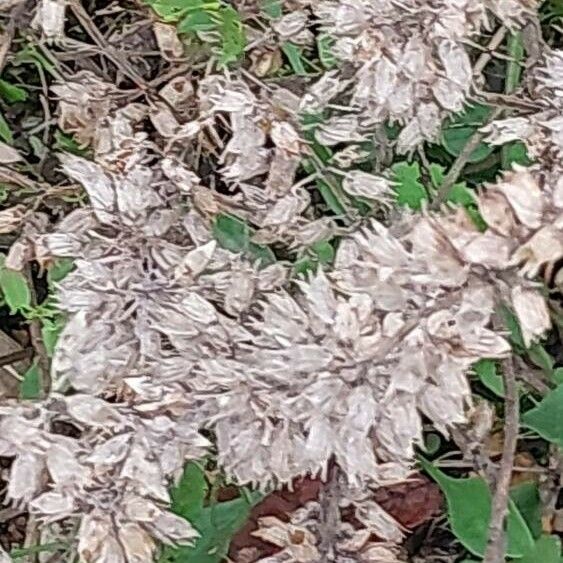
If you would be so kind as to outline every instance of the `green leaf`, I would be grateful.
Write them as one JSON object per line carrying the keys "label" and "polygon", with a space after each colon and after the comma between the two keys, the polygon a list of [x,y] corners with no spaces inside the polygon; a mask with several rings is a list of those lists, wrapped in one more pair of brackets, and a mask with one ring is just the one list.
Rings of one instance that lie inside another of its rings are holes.
{"label": "green leaf", "polygon": [[322,241],[315,243],[311,246],[311,250],[316,257],[319,263],[324,264],[331,264],[335,257],[335,251],[333,247],[329,242],[325,241]]}
{"label": "green leaf", "polygon": [[522,515],[534,538],[538,538],[542,532],[542,509],[538,486],[532,482],[526,482],[511,488],[510,491],[510,497]]}
{"label": "green leaf", "polygon": [[65,325],[64,317],[58,316],[54,318],[48,317],[41,317],[41,333],[43,342],[49,358],[53,356],[58,339]]}
{"label": "green leaf", "polygon": [[495,361],[488,359],[483,359],[473,364],[473,369],[479,378],[482,384],[496,395],[504,398],[504,384],[502,376],[497,373],[497,365]]}
{"label": "green leaf", "polygon": [[423,201],[428,200],[428,195],[424,186],[420,180],[420,168],[417,162],[410,164],[406,162],[401,162],[396,164],[392,167],[393,177],[392,179],[395,183],[395,190],[397,194],[397,201],[399,205],[407,206],[414,210],[421,210]]}
{"label": "green leaf", "polygon": [[[449,192],[447,201],[457,205],[464,207],[468,215],[479,230],[485,231],[487,226],[482,216],[479,211],[473,191],[467,187],[466,182],[460,182],[453,185]],[[444,167],[436,163],[432,163],[429,168],[430,175],[434,188],[438,189],[441,186],[445,176],[445,171]]]}
{"label": "green leaf", "polygon": [[510,169],[513,164],[518,164],[524,166],[530,166],[533,162],[528,155],[527,149],[525,144],[519,141],[516,141],[503,146],[504,156],[506,160],[506,169]]}
{"label": "green leaf", "polygon": [[191,462],[185,465],[183,474],[179,482],[171,491],[171,508],[173,512],[189,520],[196,516],[202,509],[209,490],[204,470],[199,463]]}
{"label": "green leaf", "polygon": [[36,46],[30,43],[28,43],[24,48],[17,51],[11,61],[13,66],[18,66],[24,64],[33,64],[40,67],[56,78],[60,78],[54,64],[46,58]]}
{"label": "green leaf", "polygon": [[300,48],[291,42],[287,42],[282,45],[282,51],[286,56],[295,74],[300,75],[308,75],[304,65]]}
{"label": "green leaf", "polygon": [[[492,110],[490,107],[479,104],[475,104],[453,118],[445,128],[442,137],[442,144],[447,151],[453,156],[457,157],[478,128],[485,124]],[[482,161],[494,152],[494,148],[482,142],[469,157],[468,162],[473,163]]]}
{"label": "green leaf", "polygon": [[66,258],[58,259],[49,266],[47,273],[47,279],[49,286],[61,281],[71,272],[74,267],[74,263],[72,259]]}
{"label": "green leaf", "polygon": [[342,204],[333,187],[326,182],[322,180],[316,180],[316,186],[324,200],[327,205],[332,212],[337,215],[346,215],[346,209]]}
{"label": "green leaf", "polygon": [[5,80],[0,79],[0,95],[5,101],[9,103],[13,103],[25,101],[28,97],[27,91],[18,86],[16,86]]}
{"label": "green leaf", "polygon": [[500,314],[510,334],[510,340],[517,352],[521,352],[525,350],[525,346],[520,326],[516,316],[512,310],[503,304],[499,309]]}
{"label": "green leaf", "polygon": [[21,272],[9,269],[5,265],[5,255],[0,254],[0,286],[6,302],[12,314],[19,312],[23,312],[29,308],[31,304],[31,294],[25,277]]}
{"label": "green leaf", "polygon": [[530,346],[527,350],[527,354],[530,359],[535,365],[539,367],[550,377],[553,372],[554,362],[553,358],[541,344],[535,343]]}
{"label": "green leaf", "polygon": [[[343,202],[344,196],[341,192],[340,184],[337,179],[331,177],[331,184],[322,179],[317,179],[315,183],[316,187],[323,198],[326,204],[333,213],[338,216],[345,215],[347,211]],[[306,130],[305,137],[318,159],[324,164],[329,162],[333,154],[329,148],[317,143],[314,137],[314,130],[317,125],[323,122],[323,116],[319,114],[307,114],[302,116],[302,124]],[[307,174],[311,174],[318,168],[314,160],[309,158],[302,161],[302,166]]]}
{"label": "green leaf", "polygon": [[[465,182],[457,183],[449,190],[448,201],[465,207],[476,206],[476,201],[473,192],[468,188]],[[436,163],[432,163],[429,168],[430,177],[435,188],[439,188],[442,184],[445,176],[445,171],[444,167]]]}
{"label": "green leaf", "polygon": [[232,536],[242,527],[248,518],[252,505],[246,499],[241,497],[230,501],[213,504],[204,508],[190,521],[200,535],[193,547],[165,548],[159,563],[220,563],[226,556]]}
{"label": "green leaf", "polygon": [[216,218],[212,228],[214,237],[222,247],[233,252],[242,252],[247,250],[249,246],[251,233],[250,228],[245,222],[233,216],[224,214],[220,214]]}
{"label": "green leaf", "polygon": [[246,38],[243,26],[238,13],[233,7],[226,5],[220,9],[220,21],[218,28],[221,38],[221,51],[219,59],[219,64],[225,66],[236,61],[243,55],[246,44]]}
{"label": "green leaf", "polygon": [[165,548],[160,559],[160,563],[218,563],[223,560],[227,553],[232,536],[242,527],[248,518],[252,506],[261,499],[262,495],[248,492],[243,489],[241,497],[225,502],[213,503],[203,506],[208,493],[208,485],[202,467],[196,463],[189,463],[186,467],[179,483],[171,492],[172,504],[172,511],[188,520],[201,535],[193,547]]}
{"label": "green leaf", "polygon": [[20,398],[24,400],[40,399],[42,388],[42,380],[41,371],[37,363],[35,361],[25,373],[20,385]]}
{"label": "green leaf", "polygon": [[46,544],[33,546],[25,548],[15,548],[10,551],[10,556],[15,559],[29,556],[44,552],[53,552],[59,550],[64,550],[68,549],[69,545],[65,543],[59,542],[55,542]]}
{"label": "green leaf", "polygon": [[216,218],[213,224],[212,230],[214,237],[221,247],[236,253],[246,253],[260,261],[264,267],[275,262],[277,258],[269,247],[251,242],[251,229],[245,222],[235,216],[224,214],[220,214]]}
{"label": "green leaf", "polygon": [[316,272],[320,263],[322,265],[327,265],[333,262],[335,255],[334,247],[327,241],[322,241],[313,244],[308,250],[311,256],[306,256],[295,262],[293,266],[293,270],[296,275],[305,276],[310,272]]}
{"label": "green leaf", "polygon": [[544,398],[536,407],[526,412],[522,417],[522,424],[536,432],[545,439],[558,445],[563,448],[563,383],[544,397]]}
{"label": "green leaf", "polygon": [[246,38],[243,26],[237,11],[228,3],[217,0],[161,0],[157,1],[149,0],[147,2],[163,20],[171,22],[179,21],[177,28],[179,33],[190,34],[209,32],[215,32],[219,36],[220,44],[218,56],[219,66],[225,66],[236,61],[243,55],[246,44]]}
{"label": "green leaf", "polygon": [[263,0],[262,5],[262,10],[264,14],[273,19],[277,19],[282,17],[283,13],[281,0]]}
{"label": "green leaf", "polygon": [[563,367],[559,367],[554,370],[552,374],[552,378],[555,383],[559,384],[563,384]]}
{"label": "green leaf", "polygon": [[219,10],[221,3],[219,0],[146,0],[146,3],[151,6],[154,11],[162,18],[167,21],[178,21],[188,13],[194,13],[203,11],[207,11],[211,12]]}
{"label": "green leaf", "polygon": [[334,44],[334,39],[330,35],[326,34],[320,34],[317,39],[317,47],[319,58],[322,64],[325,69],[330,69],[336,67],[337,61],[333,53],[332,48]]}
{"label": "green leaf", "polygon": [[441,437],[437,434],[432,432],[426,435],[424,443],[424,450],[428,456],[432,456],[437,453],[441,446],[442,442]]}
{"label": "green leaf", "polygon": [[65,134],[61,130],[57,129],[54,133],[55,142],[52,147],[57,150],[62,151],[69,152],[76,155],[81,156],[87,153],[87,149],[81,147],[77,141],[70,135]]}
{"label": "green leaf", "polygon": [[259,261],[261,266],[265,267],[272,264],[276,262],[276,257],[272,250],[268,246],[256,244],[252,242],[249,244],[248,251],[249,255],[254,259]]}
{"label": "green leaf", "polygon": [[199,12],[190,13],[178,24],[177,29],[179,33],[192,33],[212,31],[216,29],[217,25],[211,13],[203,11],[197,11]]}
{"label": "green leaf", "polygon": [[471,191],[464,182],[460,183],[454,184],[451,189],[448,196],[448,201],[453,203],[467,208],[476,205],[476,201],[472,191]]}
{"label": "green leaf", "polygon": [[5,142],[9,144],[13,144],[13,136],[10,127],[1,112],[0,114],[0,138]]}
{"label": "green leaf", "polygon": [[[448,513],[448,520],[452,531],[463,545],[474,555],[483,556],[487,545],[491,515],[492,496],[487,484],[483,479],[476,477],[461,479],[451,478],[421,457],[420,462],[423,468],[439,485],[446,498]],[[507,555],[511,557],[520,557],[533,547],[534,540],[522,516],[513,502],[509,500],[509,513],[507,519]]]}
{"label": "green leaf", "polygon": [[556,536],[552,536],[544,535],[538,539],[531,550],[523,556],[519,563],[561,563],[562,559],[561,554],[561,540]]}

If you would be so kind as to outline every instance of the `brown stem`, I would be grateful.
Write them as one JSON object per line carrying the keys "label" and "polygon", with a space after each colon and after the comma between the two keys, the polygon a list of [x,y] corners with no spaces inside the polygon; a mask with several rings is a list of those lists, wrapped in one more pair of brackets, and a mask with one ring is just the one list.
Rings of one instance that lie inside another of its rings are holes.
{"label": "brown stem", "polygon": [[340,485],[339,481],[340,469],[335,463],[329,473],[329,478],[326,485],[322,491],[319,500],[320,504],[319,533],[320,540],[318,549],[320,556],[319,563],[333,563],[336,559],[336,553],[334,552],[335,538],[339,528],[340,512]]}
{"label": "brown stem", "polygon": [[29,348],[20,350],[4,355],[0,356],[0,366],[10,365],[19,361],[30,358],[32,354],[32,350]]}
{"label": "brown stem", "polygon": [[496,475],[496,485],[493,499],[491,519],[489,530],[489,538],[484,557],[484,563],[505,563],[505,523],[508,512],[509,490],[517,443],[519,427],[519,407],[517,386],[512,357],[503,360],[503,376],[505,391],[505,418],[503,451],[499,469]]}

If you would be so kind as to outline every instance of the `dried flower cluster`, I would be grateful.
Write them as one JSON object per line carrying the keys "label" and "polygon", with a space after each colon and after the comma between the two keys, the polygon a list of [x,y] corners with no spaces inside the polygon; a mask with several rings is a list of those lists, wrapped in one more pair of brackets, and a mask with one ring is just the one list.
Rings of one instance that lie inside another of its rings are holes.
{"label": "dried flower cluster", "polygon": [[[400,563],[401,560],[395,546],[403,538],[400,526],[378,504],[371,500],[369,490],[355,490],[348,487],[342,479],[336,479],[330,490],[320,502],[311,502],[293,512],[289,524],[275,517],[264,517],[259,520],[259,528],[252,534],[280,548],[279,552],[272,556],[261,559],[261,563],[316,563],[323,560],[342,562],[373,563]],[[330,524],[323,527],[319,526],[321,519]],[[348,511],[347,519],[342,518],[343,511]],[[380,540],[374,541],[374,536]]]}
{"label": "dried flower cluster", "polygon": [[[218,462],[230,478],[266,489],[308,474],[327,476],[334,462],[341,472],[333,484],[333,530],[323,530],[324,508],[314,501],[293,514],[289,523],[264,517],[256,534],[281,549],[264,563],[313,563],[328,555],[337,563],[399,562],[394,546],[402,537],[401,527],[370,498],[369,488],[403,480],[411,473],[424,415],[444,434],[465,421],[472,402],[466,374],[477,359],[506,357],[511,351],[504,334],[491,325],[495,308],[502,301],[515,309],[527,346],[551,328],[548,307],[534,278],[543,266],[563,258],[563,52],[550,52],[533,76],[539,113],[497,121],[487,128],[491,144],[523,139],[537,162],[530,168],[516,167],[475,197],[488,229],[480,231],[461,208],[415,214],[402,212],[390,226],[371,218],[341,239],[333,267],[293,280],[282,262],[267,266],[219,248],[210,227],[215,216],[226,211],[247,219],[257,229],[254,243],[284,242],[293,250],[327,238],[334,229],[334,219],[313,215],[310,192],[295,178],[304,160],[315,161],[300,118],[305,114],[327,110],[327,119],[315,129],[314,140],[326,147],[358,142],[388,121],[404,124],[396,146],[400,153],[436,137],[445,116],[461,109],[472,83],[472,66],[463,44],[486,24],[487,14],[482,0],[300,1],[296,9],[271,22],[270,40],[306,44],[313,39],[307,23],[314,17],[333,38],[338,66],[298,95],[281,88],[259,89],[243,76],[211,75],[201,81],[196,95],[189,80],[175,77],[161,89],[158,104],[120,103],[116,88],[85,70],[53,89],[59,100],[59,127],[93,150],[93,159],[61,154],[62,171],[86,190],[90,204],[74,211],[34,241],[36,257],[74,259],[74,269],[58,286],[58,300],[68,319],[53,359],[49,396],[31,404],[5,400],[0,406],[0,455],[14,457],[7,496],[47,525],[61,521],[77,524],[77,551],[83,563],[139,563],[153,561],[160,543],[192,543],[198,533],[189,523],[168,511],[170,488],[188,459],[200,459],[211,445],[200,431],[213,430]],[[188,142],[204,131],[220,146],[218,179],[228,187],[206,186],[181,157],[177,141]],[[385,177],[358,170],[343,171],[345,193],[390,205],[394,188]],[[486,2],[507,25],[517,25],[526,14],[526,3],[515,0]],[[222,145],[218,129],[228,123],[229,140]],[[151,140],[145,128],[149,120],[161,143]]]}
{"label": "dried flower cluster", "polygon": [[320,143],[330,146],[343,142],[362,141],[378,125],[397,122],[404,126],[397,143],[398,152],[408,152],[425,140],[434,141],[439,133],[442,120],[448,113],[461,111],[472,82],[472,66],[463,44],[488,24],[491,10],[510,26],[522,23],[531,6],[518,0],[484,2],[480,0],[409,0],[400,2],[395,0],[327,0],[319,2],[299,2],[301,9],[295,9],[294,3],[288,1],[288,12],[272,25],[277,41],[289,40],[299,45],[306,45],[314,41],[307,25],[312,21],[320,24],[327,37],[333,38],[332,52],[338,63],[338,68],[325,74],[303,97],[300,109],[307,112],[318,112],[328,109],[338,94],[345,92],[348,98],[346,112],[333,112],[316,136]]}

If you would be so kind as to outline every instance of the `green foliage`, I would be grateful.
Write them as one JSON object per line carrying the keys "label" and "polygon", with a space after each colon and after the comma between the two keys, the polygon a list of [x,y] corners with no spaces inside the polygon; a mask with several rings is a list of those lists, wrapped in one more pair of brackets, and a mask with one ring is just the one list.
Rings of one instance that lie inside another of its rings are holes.
{"label": "green foliage", "polygon": [[336,59],[332,51],[332,47],[334,43],[334,39],[330,35],[326,34],[320,34],[317,39],[317,49],[320,61],[324,68],[328,70],[335,67],[337,63]]}
{"label": "green foliage", "polygon": [[60,542],[53,542],[50,543],[22,548],[15,548],[10,551],[10,555],[13,559],[17,559],[34,555],[41,553],[59,551],[64,550],[65,552],[69,548],[68,544]]}
{"label": "green foliage", "polygon": [[22,88],[18,86],[12,84],[6,80],[0,79],[0,95],[6,102],[11,104],[18,102],[22,102],[26,100],[28,96],[27,92]]}
{"label": "green foliage", "polygon": [[552,536],[544,535],[537,540],[531,550],[526,553],[523,558],[519,560],[522,563],[562,563],[563,559],[561,555],[561,540],[556,536]]}
{"label": "green foliage", "polygon": [[221,38],[222,45],[219,60],[220,66],[225,66],[237,61],[244,52],[246,44],[246,39],[243,27],[238,13],[233,7],[226,5],[222,5],[218,11],[217,26],[218,31]]}
{"label": "green foliage", "polygon": [[60,151],[68,152],[80,156],[84,156],[88,151],[80,146],[76,140],[71,136],[64,133],[58,129],[54,133],[54,139],[55,141],[52,146],[53,150]]}
{"label": "green foliage", "polygon": [[193,547],[164,548],[160,563],[220,563],[226,555],[232,536],[243,526],[249,515],[253,505],[261,499],[261,495],[242,490],[242,496],[226,502],[216,502],[212,500],[209,504],[205,504],[209,490],[205,474],[201,466],[195,463],[189,463],[186,467],[183,475],[178,485],[172,492],[172,510],[177,514],[187,519],[201,535]]}
{"label": "green foliage", "polygon": [[9,308],[12,314],[25,312],[30,308],[31,302],[31,295],[26,278],[21,272],[9,269],[5,264],[5,255],[0,254],[0,285],[5,301]]}
{"label": "green foliage", "polygon": [[563,367],[559,367],[554,370],[552,376],[553,381],[558,384],[563,384]]}
{"label": "green foliage", "polygon": [[243,26],[238,13],[231,5],[221,0],[145,0],[164,21],[177,23],[177,28],[180,33],[187,34],[209,33],[213,32],[219,38],[218,61],[220,66],[226,66],[240,59],[246,46],[246,38]]}
{"label": "green foliage", "polygon": [[307,75],[307,71],[304,65],[304,60],[302,56],[301,48],[291,42],[287,42],[282,45],[282,51],[286,56],[295,74],[300,75]]}
{"label": "green foliage", "polygon": [[[323,165],[327,165],[334,154],[331,149],[320,144],[316,140],[314,136],[314,130],[319,124],[323,122],[323,116],[320,114],[308,114],[302,116],[302,125],[304,129],[304,136],[314,153],[316,158],[304,158],[301,164],[306,173],[311,174],[319,169],[319,162]],[[323,175],[323,178],[318,178],[315,182],[316,187],[331,212],[338,216],[345,216],[347,211],[340,184],[332,175],[329,182],[327,175]]]}
{"label": "green foliage", "polygon": [[335,257],[335,251],[333,246],[327,241],[320,241],[310,246],[306,256],[298,260],[294,265],[293,269],[295,274],[305,276],[310,272],[316,272],[319,265],[323,266],[331,264]]}
{"label": "green foliage", "polygon": [[545,439],[556,444],[560,447],[563,447],[563,383],[544,397],[544,398],[537,406],[525,413],[522,417],[522,424],[536,432]]}
{"label": "green foliage", "polygon": [[[442,144],[446,151],[456,158],[459,155],[473,135],[477,130],[486,123],[492,111],[491,107],[479,103],[469,107],[463,112],[455,116],[447,122],[443,130],[442,139]],[[481,143],[469,157],[468,162],[473,163],[482,161],[494,152],[494,148],[485,143]]]}
{"label": "green foliage", "polygon": [[213,234],[219,245],[226,249],[236,253],[243,253],[260,262],[263,267],[276,262],[275,254],[266,246],[253,243],[251,240],[252,231],[246,222],[234,216],[225,214],[220,214],[216,218],[213,224]]}
{"label": "green foliage", "polygon": [[507,169],[511,168],[513,164],[518,164],[524,166],[529,166],[534,162],[529,157],[526,147],[523,142],[516,141],[503,146],[504,151],[503,156],[504,157],[503,168]]}
{"label": "green foliage", "polygon": [[11,130],[4,116],[0,112],[0,138],[5,142],[9,144],[13,144],[13,135]]}
{"label": "green foliage", "polygon": [[49,358],[53,356],[58,339],[65,325],[64,318],[60,315],[55,315],[54,317],[46,316],[41,318],[41,333],[43,342]]}
{"label": "green foliage", "polygon": [[42,383],[41,370],[36,362],[34,362],[23,376],[20,386],[20,398],[26,400],[37,399],[41,397]]}
{"label": "green foliage", "polygon": [[180,515],[189,520],[195,516],[201,509],[209,491],[208,484],[202,467],[197,462],[191,462],[185,465],[183,474],[176,487],[171,490],[171,508],[173,512]]}
{"label": "green foliage", "polygon": [[439,434],[431,432],[426,435],[424,445],[424,450],[427,455],[431,456],[437,453],[441,446],[442,440]]}
{"label": "green foliage", "polygon": [[55,261],[49,268],[47,274],[47,280],[50,288],[53,288],[54,284],[61,281],[71,272],[74,267],[74,263],[73,260],[66,258],[62,258]]}
{"label": "green foliage", "polygon": [[[476,477],[461,479],[451,478],[427,461],[421,458],[420,462],[423,468],[439,485],[446,498],[448,513],[448,520],[452,531],[463,545],[474,555],[483,557],[487,544],[491,516],[492,496],[487,484],[482,478]],[[509,512],[507,520],[507,555],[511,557],[521,557],[533,547],[534,539],[522,516],[513,501],[509,501]]]}
{"label": "green foliage", "polygon": [[420,210],[424,201],[428,200],[428,194],[420,179],[421,178],[420,165],[416,162],[411,163],[401,162],[396,164],[392,167],[393,179],[397,196],[397,202],[399,205],[406,206],[414,210]]}
{"label": "green foliage", "polygon": [[540,497],[538,487],[534,482],[525,482],[510,489],[510,497],[522,515],[534,538],[538,538],[542,532],[542,510]]}
{"label": "green foliage", "polygon": [[546,375],[556,381],[554,377],[554,360],[541,344],[535,342],[526,348],[523,338],[521,329],[517,318],[513,311],[508,307],[503,305],[499,309],[500,314],[509,332],[509,338],[512,345],[513,349],[517,354],[527,356],[529,360],[544,371]]}
{"label": "green foliage", "polygon": [[[417,211],[421,210],[425,201],[441,187],[446,173],[444,167],[436,163],[430,164],[428,171],[430,178],[431,186],[426,187],[423,181],[420,167],[418,162],[400,162],[393,165],[391,178],[395,185],[398,204]],[[477,227],[482,230],[486,229],[486,224],[478,210],[473,192],[467,186],[465,182],[458,182],[451,188],[446,201],[463,207]]]}
{"label": "green foliage", "polygon": [[473,364],[473,369],[479,378],[482,384],[496,395],[503,398],[504,396],[504,384],[502,376],[497,373],[497,365],[495,361],[488,359],[483,359]]}
{"label": "green foliage", "polygon": [[273,19],[281,18],[283,13],[281,0],[262,0],[262,10],[264,14]]}

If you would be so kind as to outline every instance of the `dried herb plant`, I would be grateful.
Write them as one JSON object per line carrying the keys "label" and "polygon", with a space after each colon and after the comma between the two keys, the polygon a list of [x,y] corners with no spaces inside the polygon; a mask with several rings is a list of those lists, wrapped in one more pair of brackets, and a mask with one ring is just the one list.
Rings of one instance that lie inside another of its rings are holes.
{"label": "dried herb plant", "polygon": [[[317,500],[307,502],[285,518],[263,516],[252,535],[276,547],[276,554],[252,559],[270,563],[393,563],[405,560],[400,547],[406,531],[372,496],[376,488],[407,481],[416,469],[416,448],[424,444],[424,423],[447,437],[468,426],[477,409],[468,377],[477,361],[513,358],[512,341],[497,315],[500,309],[512,311],[527,350],[553,328],[549,297],[539,278],[563,259],[563,52],[542,43],[518,93],[523,104],[475,128],[474,144],[502,145],[523,142],[532,164],[515,164],[471,190],[455,182],[471,155],[461,151],[453,173],[434,191],[409,179],[423,195],[420,212],[397,205],[399,154],[424,154],[424,148],[440,140],[446,122],[480,94],[474,78],[484,69],[476,53],[483,35],[496,28],[529,33],[537,22],[534,2],[522,0],[346,0],[269,2],[257,11],[252,2],[210,3],[152,2],[123,11],[45,0],[33,6],[35,17],[29,32],[40,48],[41,84],[46,136],[55,125],[65,141],[52,156],[59,179],[48,180],[45,161],[21,157],[26,145],[0,147],[1,181],[41,192],[0,212],[0,233],[13,236],[4,269],[29,273],[32,262],[48,270],[63,260],[73,264],[65,276],[53,281],[56,309],[65,322],[49,361],[47,348],[33,347],[50,368],[36,397],[0,397],[0,456],[12,459],[4,497],[37,524],[40,543],[61,542],[84,563],[144,563],[159,559],[162,546],[194,546],[202,534],[196,524],[170,511],[170,488],[182,475],[186,462],[210,457],[230,481],[266,492],[311,475],[327,482]],[[0,58],[6,56],[29,1],[0,1],[8,22]],[[96,27],[108,16],[127,22],[115,36]],[[88,202],[50,203],[55,196],[83,190]],[[470,209],[452,203],[450,190],[469,194]],[[68,63],[71,50],[76,48],[90,63]],[[33,299],[19,308],[38,327],[31,311]],[[509,502],[499,494],[501,521]],[[426,175],[438,170],[426,161]],[[199,48],[212,58],[200,61]],[[0,549],[0,563],[11,559]]]}

